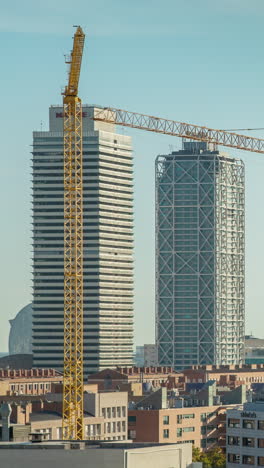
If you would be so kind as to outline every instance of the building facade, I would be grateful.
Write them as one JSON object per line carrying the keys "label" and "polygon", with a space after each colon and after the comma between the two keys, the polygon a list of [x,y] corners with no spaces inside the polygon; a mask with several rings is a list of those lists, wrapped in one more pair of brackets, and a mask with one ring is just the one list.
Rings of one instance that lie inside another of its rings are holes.
{"label": "building facade", "polygon": [[223,406],[203,406],[199,407],[179,408],[157,409],[137,409],[128,411],[128,437],[135,442],[175,443],[180,442],[186,443],[190,442],[196,447],[207,450],[217,447],[225,448],[226,442],[226,433],[225,424],[227,407]]}
{"label": "building facade", "polygon": [[250,465],[254,467],[264,466],[264,402],[257,402],[255,403],[245,403],[243,407],[238,408],[227,411],[227,444],[226,448],[227,458],[227,468],[234,468],[239,466]]}
{"label": "building facade", "polygon": [[[119,365],[132,365],[133,341],[133,163],[130,137],[117,134],[113,125],[92,121],[94,107],[83,106],[83,166],[84,182],[83,205],[84,245],[84,371],[85,375],[107,367]],[[54,106],[50,108],[50,124],[49,131],[33,132],[33,364],[37,367],[51,367],[61,370],[63,366],[64,260],[64,225],[63,130],[63,108]]]}
{"label": "building facade", "polygon": [[235,159],[210,147],[204,142],[184,142],[183,150],[164,156],[158,156],[156,160],[156,339],[158,347],[159,365],[171,365],[178,369],[186,368],[194,364],[239,364],[243,362],[244,353],[244,165],[241,160]]}

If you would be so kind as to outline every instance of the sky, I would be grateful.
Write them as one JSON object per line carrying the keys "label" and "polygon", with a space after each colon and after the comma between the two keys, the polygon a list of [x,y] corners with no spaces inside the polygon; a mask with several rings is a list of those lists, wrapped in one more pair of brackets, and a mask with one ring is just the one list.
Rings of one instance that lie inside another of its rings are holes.
{"label": "sky", "polygon": [[[84,103],[115,107],[176,120],[223,129],[264,127],[263,106],[264,61],[263,57],[264,32],[263,28],[264,0],[169,0],[97,0],[53,1],[14,0],[1,5],[0,29],[1,82],[0,173],[1,217],[0,241],[1,255],[0,283],[1,287],[0,326],[0,352],[8,349],[9,322],[21,308],[32,300],[31,192],[32,188],[31,159],[32,130],[48,130],[48,106],[62,102],[61,90],[67,79],[64,57],[72,48],[73,25],[81,25],[86,35],[86,40],[80,81],[79,94]],[[135,171],[135,344],[154,343],[155,305],[155,235],[154,226],[155,212],[154,165],[156,156],[181,148],[181,139],[121,128],[119,132],[133,136]],[[264,338],[263,236],[264,230],[264,156],[230,149],[229,154],[244,159],[246,167],[246,332]],[[264,131],[249,133],[264,139]]]}

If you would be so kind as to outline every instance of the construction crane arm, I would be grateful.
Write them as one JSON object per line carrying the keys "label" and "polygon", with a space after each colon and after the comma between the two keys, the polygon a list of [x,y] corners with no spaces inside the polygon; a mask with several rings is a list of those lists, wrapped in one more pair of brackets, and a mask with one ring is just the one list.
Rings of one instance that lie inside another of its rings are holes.
{"label": "construction crane arm", "polygon": [[201,126],[146,115],[113,108],[104,108],[102,109],[97,109],[94,115],[93,120],[106,122],[127,127],[135,128],[158,133],[186,138],[189,139],[209,142],[215,144],[239,149],[264,154],[264,139],[261,139],[221,130],[217,130]]}
{"label": "construction crane arm", "polygon": [[73,50],[72,51],[69,59],[66,63],[70,63],[70,68],[68,80],[68,84],[65,88],[65,93],[64,91],[65,96],[77,96],[78,92],[78,88],[80,72],[84,45],[85,35],[81,27],[78,26],[74,36]]}

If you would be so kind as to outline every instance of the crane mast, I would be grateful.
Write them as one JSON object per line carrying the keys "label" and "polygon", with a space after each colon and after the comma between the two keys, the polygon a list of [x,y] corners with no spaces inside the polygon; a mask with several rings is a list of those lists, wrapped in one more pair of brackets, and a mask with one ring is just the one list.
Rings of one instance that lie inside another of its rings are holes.
{"label": "crane mast", "polygon": [[81,28],[77,27],[74,37],[73,49],[67,62],[70,66],[68,84],[65,88],[63,101],[64,115],[63,123],[64,129],[64,369],[63,392],[63,416],[62,425],[63,439],[67,440],[71,439],[80,440],[84,438],[83,423],[83,174],[82,165],[82,105],[81,100],[78,96],[78,87],[85,36]]}

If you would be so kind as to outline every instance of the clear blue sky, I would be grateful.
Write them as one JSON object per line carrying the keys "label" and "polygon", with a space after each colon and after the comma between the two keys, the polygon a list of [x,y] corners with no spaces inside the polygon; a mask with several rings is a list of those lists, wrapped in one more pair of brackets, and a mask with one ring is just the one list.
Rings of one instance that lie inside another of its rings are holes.
{"label": "clear blue sky", "polygon": [[[1,167],[0,173],[1,207],[1,266],[0,351],[6,351],[9,328],[8,320],[14,317],[19,309],[31,300],[31,178],[30,155],[33,130],[39,130],[43,121],[43,129],[47,129],[49,105],[62,102],[60,92],[66,81],[66,68],[63,57],[72,49],[73,24],[80,24],[87,35],[81,76],[80,93],[84,103],[97,103],[218,128],[237,128],[264,127],[263,104],[264,63],[263,59],[264,29],[264,0],[132,0],[75,0],[46,0],[42,2],[34,0],[14,1],[1,3],[0,30],[1,83],[1,137],[0,141]],[[169,152],[171,144],[175,149],[181,147],[181,141],[175,138],[134,131],[124,130],[133,136],[135,163],[135,259],[136,263],[135,314],[136,344],[152,342],[154,337],[154,163],[156,155]],[[247,220],[246,287],[247,302],[246,313],[247,332],[252,332],[260,337],[264,336],[263,238],[264,230],[264,156],[231,151],[231,155],[243,157],[246,163],[247,184],[246,189]],[[253,134],[264,138],[264,131]]]}

